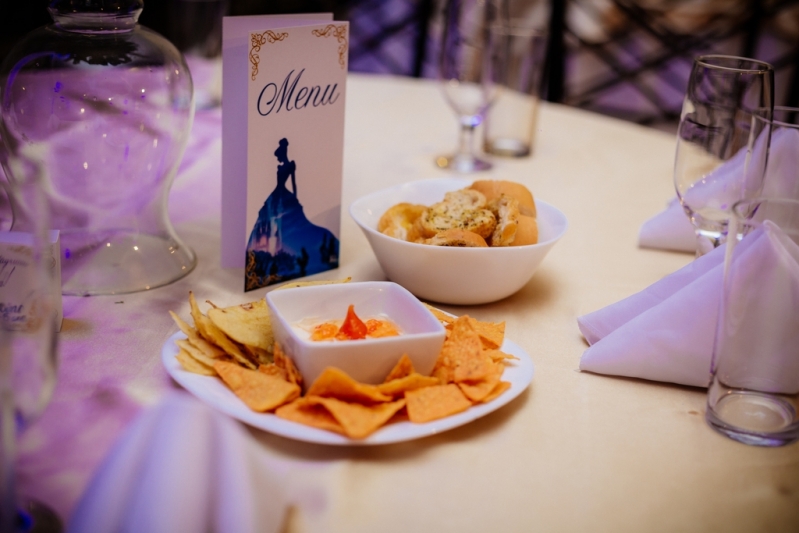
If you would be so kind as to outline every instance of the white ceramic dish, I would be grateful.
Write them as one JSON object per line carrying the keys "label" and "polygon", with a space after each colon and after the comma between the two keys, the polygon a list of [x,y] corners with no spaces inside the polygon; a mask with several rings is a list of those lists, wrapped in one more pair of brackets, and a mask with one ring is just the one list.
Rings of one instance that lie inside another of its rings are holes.
{"label": "white ceramic dish", "polygon": [[531,278],[555,243],[564,235],[568,225],[565,215],[553,206],[536,199],[539,244],[525,246],[489,248],[464,248],[433,246],[402,241],[377,232],[378,220],[388,208],[401,202],[429,205],[442,200],[446,192],[463,188],[471,184],[473,180],[460,178],[441,178],[411,182],[367,195],[350,204],[350,214],[363,231],[380,265],[388,278],[401,285],[421,299],[456,305],[482,304],[499,300],[519,291]]}
{"label": "white ceramic dish", "polygon": [[[431,372],[445,339],[445,329],[435,317],[416,297],[399,285],[389,282],[362,282],[356,283],[321,285],[297,288],[289,291],[273,291],[266,295],[276,341],[295,363],[307,384],[311,384],[326,367],[336,367],[344,371],[359,382],[377,384],[382,382],[403,354],[407,354],[417,372],[427,375]],[[292,326],[306,320],[321,322],[344,319],[349,305],[354,305],[354,312],[364,320],[372,317],[385,316],[397,325],[403,333],[399,336],[351,341],[337,341],[317,342],[302,338]]]}
{"label": "white ceramic dish", "polygon": [[524,391],[531,383],[534,373],[533,363],[528,354],[516,344],[506,340],[500,349],[519,358],[508,363],[501,379],[510,382],[511,387],[497,398],[490,402],[473,406],[464,412],[423,424],[415,424],[409,421],[390,424],[380,429],[365,439],[356,440],[334,433],[279,418],[274,414],[253,412],[218,378],[189,373],[183,369],[175,358],[179,350],[173,341],[186,337],[178,331],[162,347],[162,362],[170,376],[184,388],[209,405],[226,414],[252,426],[290,439],[327,445],[350,446],[380,445],[413,440],[433,435],[468,423],[484,416],[504,406]]}

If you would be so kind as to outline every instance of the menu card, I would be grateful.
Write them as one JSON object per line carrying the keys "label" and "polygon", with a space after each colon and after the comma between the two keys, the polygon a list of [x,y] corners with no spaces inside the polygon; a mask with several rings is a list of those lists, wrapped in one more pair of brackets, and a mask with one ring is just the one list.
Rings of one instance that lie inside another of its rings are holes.
{"label": "menu card", "polygon": [[245,291],[338,267],[343,155],[344,118],[349,35],[347,22],[333,21],[330,14],[226,17],[223,22],[223,134],[222,211],[222,267],[245,267]]}

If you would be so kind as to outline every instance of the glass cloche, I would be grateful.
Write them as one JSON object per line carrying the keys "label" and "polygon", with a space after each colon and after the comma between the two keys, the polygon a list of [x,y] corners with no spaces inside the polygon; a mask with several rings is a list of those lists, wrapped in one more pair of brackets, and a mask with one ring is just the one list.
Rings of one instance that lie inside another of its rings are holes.
{"label": "glass cloche", "polygon": [[[61,231],[63,294],[82,295],[125,293],[150,289],[170,283],[189,273],[196,264],[196,255],[178,238],[167,216],[167,197],[188,139],[194,113],[193,84],[183,55],[162,36],[137,24],[144,0],[53,0],[48,8],[55,22],[30,33],[15,46],[0,68],[0,137],[8,152],[22,154],[39,162],[44,169],[53,227]],[[13,229],[24,230],[27,222],[16,211]],[[13,172],[6,168],[7,179],[14,180]]]}

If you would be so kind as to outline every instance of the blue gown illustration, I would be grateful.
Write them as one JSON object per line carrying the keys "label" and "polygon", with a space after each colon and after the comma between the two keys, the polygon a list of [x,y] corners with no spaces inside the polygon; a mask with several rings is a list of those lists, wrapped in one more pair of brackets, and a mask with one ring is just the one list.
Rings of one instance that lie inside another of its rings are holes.
{"label": "blue gown illustration", "polygon": [[[287,280],[308,275],[338,267],[339,241],[328,229],[312,224],[306,217],[298,198],[296,163],[288,158],[288,140],[283,137],[274,153],[278,161],[277,170],[277,184],[259,211],[258,217],[251,232],[247,247],[245,290],[250,290]],[[291,178],[291,191],[286,185]]]}

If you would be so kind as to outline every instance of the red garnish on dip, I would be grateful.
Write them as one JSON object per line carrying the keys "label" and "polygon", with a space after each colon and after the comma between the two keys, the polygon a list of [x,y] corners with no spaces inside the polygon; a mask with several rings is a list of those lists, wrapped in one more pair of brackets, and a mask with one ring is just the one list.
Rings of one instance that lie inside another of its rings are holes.
{"label": "red garnish on dip", "polygon": [[349,305],[347,314],[341,327],[336,335],[336,339],[341,340],[352,340],[365,339],[367,335],[368,331],[366,324],[354,313],[354,305]]}

